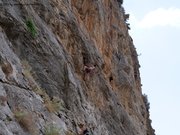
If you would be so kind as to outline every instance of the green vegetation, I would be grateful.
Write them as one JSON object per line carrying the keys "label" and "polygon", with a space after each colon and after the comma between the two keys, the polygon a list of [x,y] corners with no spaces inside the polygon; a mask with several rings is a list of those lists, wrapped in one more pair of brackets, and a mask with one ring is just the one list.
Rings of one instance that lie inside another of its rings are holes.
{"label": "green vegetation", "polygon": [[33,37],[35,37],[36,33],[35,26],[31,20],[26,20],[25,22],[29,30]]}
{"label": "green vegetation", "polygon": [[44,132],[45,135],[60,135],[61,130],[62,129],[57,126],[58,125],[53,124],[50,124],[46,125]]}

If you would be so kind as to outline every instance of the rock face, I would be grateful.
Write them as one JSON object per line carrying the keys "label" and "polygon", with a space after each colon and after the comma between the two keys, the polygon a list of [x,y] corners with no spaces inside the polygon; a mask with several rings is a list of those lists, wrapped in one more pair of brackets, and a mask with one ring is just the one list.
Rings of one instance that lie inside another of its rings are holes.
{"label": "rock face", "polygon": [[[81,132],[78,123],[83,122],[88,128],[92,135],[154,135],[154,131],[151,126],[151,121],[149,118],[149,111],[148,102],[142,94],[139,70],[139,64],[135,47],[134,47],[132,38],[129,36],[124,11],[121,0],[19,0],[0,0],[0,103],[0,135],[47,135],[52,134],[53,130],[62,135],[74,135]],[[83,68],[85,64],[97,64],[97,69],[86,76],[86,80],[83,80]]]}

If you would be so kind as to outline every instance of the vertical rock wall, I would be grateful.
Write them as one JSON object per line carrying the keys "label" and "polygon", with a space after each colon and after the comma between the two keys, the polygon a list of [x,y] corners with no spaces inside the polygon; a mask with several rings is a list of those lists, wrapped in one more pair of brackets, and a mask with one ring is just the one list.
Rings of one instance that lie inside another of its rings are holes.
{"label": "vertical rock wall", "polygon": [[[0,109],[0,134],[5,135],[24,135],[35,134],[39,135],[46,134],[47,128],[53,125],[60,130],[60,134],[65,135],[69,133],[74,134],[80,133],[79,122],[83,122],[89,129],[93,135],[154,135],[154,131],[150,124],[148,110],[142,96],[139,69],[139,64],[136,50],[133,44],[132,38],[128,35],[128,30],[124,15],[124,10],[119,1],[115,0],[20,0],[0,0],[0,98],[1,102]],[[97,64],[96,70],[88,75],[84,81],[82,71],[84,64]],[[36,34],[34,37],[26,24],[27,20],[31,20],[36,29]]]}

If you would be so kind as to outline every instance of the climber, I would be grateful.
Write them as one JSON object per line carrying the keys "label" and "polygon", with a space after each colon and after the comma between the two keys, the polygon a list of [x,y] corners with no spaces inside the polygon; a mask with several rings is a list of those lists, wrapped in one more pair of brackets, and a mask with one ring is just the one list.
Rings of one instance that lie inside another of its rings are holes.
{"label": "climber", "polygon": [[90,133],[86,127],[85,128],[84,124],[80,123],[82,124],[79,124],[79,128],[80,127],[82,131],[81,134],[78,135],[90,135]]}
{"label": "climber", "polygon": [[95,70],[96,66],[97,65],[92,66],[94,65],[85,65],[83,69],[84,73],[84,75],[83,79],[85,80],[86,74],[90,73],[91,71]]}

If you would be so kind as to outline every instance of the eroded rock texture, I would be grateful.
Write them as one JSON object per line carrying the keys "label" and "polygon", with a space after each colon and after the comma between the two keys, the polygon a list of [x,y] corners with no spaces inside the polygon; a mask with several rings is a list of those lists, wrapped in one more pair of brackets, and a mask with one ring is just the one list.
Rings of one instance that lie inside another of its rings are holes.
{"label": "eroded rock texture", "polygon": [[[149,113],[147,105],[143,99],[139,69],[139,64],[135,47],[134,47],[132,38],[129,36],[124,11],[121,0],[7,0],[0,0],[0,103],[0,135],[29,135],[31,134],[42,135],[47,133],[47,128],[53,126],[61,130],[58,132],[62,135],[75,134],[80,133],[79,122],[83,122],[89,129],[92,135],[154,135],[154,131],[151,126],[149,118]],[[86,80],[83,80],[83,73],[82,71],[84,64],[96,64],[98,69],[86,76]],[[32,32],[26,24],[27,20],[31,20],[36,29],[36,35],[32,37]]]}

